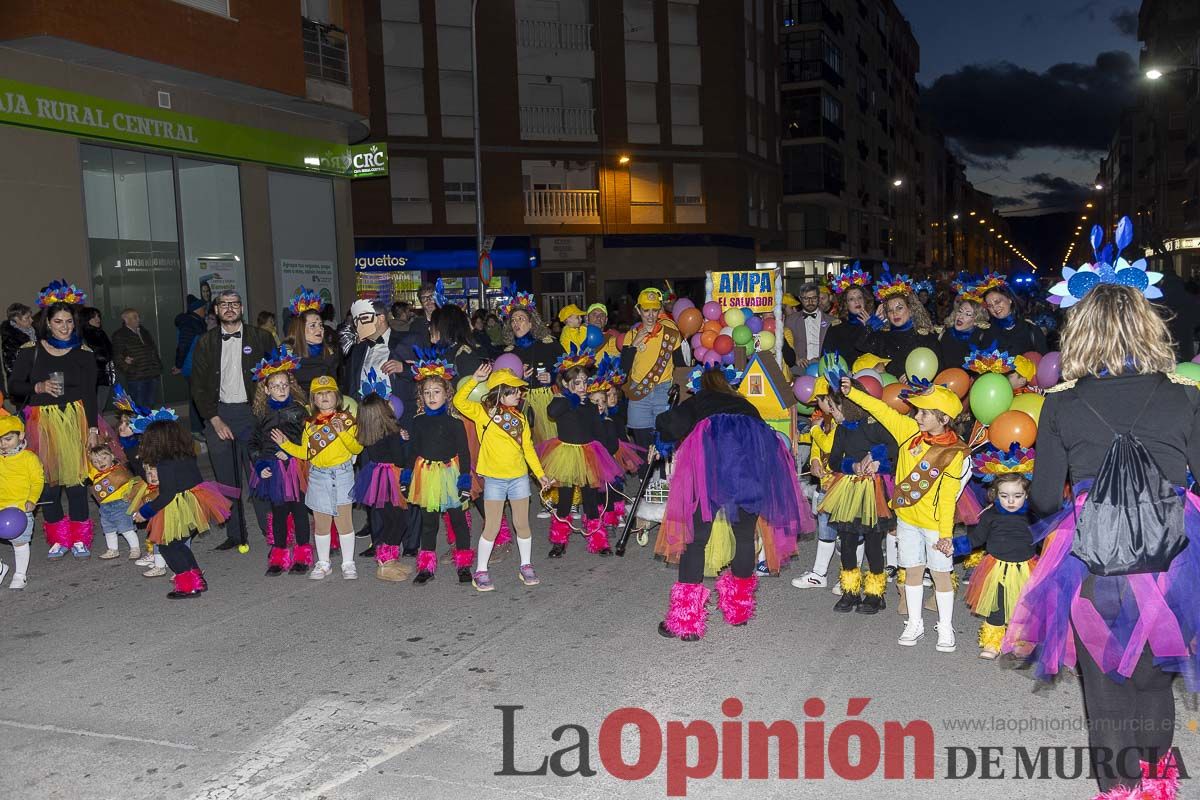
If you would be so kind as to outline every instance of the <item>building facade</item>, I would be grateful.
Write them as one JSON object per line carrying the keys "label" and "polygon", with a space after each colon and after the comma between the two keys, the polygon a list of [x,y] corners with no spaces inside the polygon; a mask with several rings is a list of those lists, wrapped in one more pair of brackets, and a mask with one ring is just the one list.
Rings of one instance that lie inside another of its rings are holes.
{"label": "building facade", "polygon": [[[495,297],[513,288],[536,289],[548,313],[568,303],[627,302],[641,287],[670,281],[680,292],[701,291],[706,270],[753,265],[757,244],[773,235],[779,218],[775,5],[766,0],[720,3],[677,0],[497,0],[479,4],[476,21],[484,225],[497,275],[490,288]],[[479,196],[473,156],[471,0],[379,0],[366,4],[372,129],[389,147],[391,180],[361,182],[353,187],[360,293],[410,297],[419,282],[441,276],[450,295],[461,292],[472,305],[477,297],[476,203]]]}
{"label": "building facade", "polygon": [[[207,296],[229,285],[243,292],[247,317],[267,309],[282,319],[281,309],[300,282],[319,289],[338,308],[353,294],[353,251],[349,179],[353,159],[350,144],[366,137],[367,93],[362,20],[358,4],[327,0],[128,0],[117,15],[110,5],[69,0],[0,5],[0,146],[13,155],[0,165],[0,226],[7,249],[6,298],[30,303],[51,279],[66,278],[85,290],[111,330],[120,325],[119,311],[134,306],[158,344],[164,365],[174,363],[175,319],[189,294]],[[180,398],[185,390],[180,378],[166,376],[165,397]]]}

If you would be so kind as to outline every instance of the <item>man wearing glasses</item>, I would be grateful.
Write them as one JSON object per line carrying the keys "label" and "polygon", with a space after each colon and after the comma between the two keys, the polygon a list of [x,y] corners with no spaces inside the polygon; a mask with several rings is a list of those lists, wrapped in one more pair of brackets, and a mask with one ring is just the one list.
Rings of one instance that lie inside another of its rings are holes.
{"label": "man wearing glasses", "polygon": [[801,372],[820,357],[825,336],[835,319],[819,309],[820,296],[817,284],[809,282],[802,287],[799,295],[800,311],[785,318],[785,343],[793,349],[795,356],[795,369]]}
{"label": "man wearing glasses", "polygon": [[[255,427],[251,404],[255,389],[251,374],[254,366],[275,347],[270,334],[263,329],[243,325],[243,300],[236,291],[226,290],[216,296],[214,304],[219,325],[199,337],[194,350],[191,383],[192,398],[201,415],[207,422],[205,437],[215,477],[218,482],[242,489],[244,498],[248,485],[243,468],[249,464],[248,446]],[[233,512],[226,526],[227,539],[215,549],[222,550],[238,548],[240,552],[248,552],[243,498],[233,502]],[[256,501],[253,505],[260,527],[266,531],[266,507]]]}

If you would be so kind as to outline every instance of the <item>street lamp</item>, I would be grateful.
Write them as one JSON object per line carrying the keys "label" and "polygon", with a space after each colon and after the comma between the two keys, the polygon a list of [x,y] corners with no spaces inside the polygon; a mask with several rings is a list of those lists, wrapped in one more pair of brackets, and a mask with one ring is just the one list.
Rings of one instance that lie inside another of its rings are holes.
{"label": "street lamp", "polygon": [[629,164],[631,160],[630,155],[623,154],[618,157],[618,164],[623,166]]}
{"label": "street lamp", "polygon": [[1146,71],[1145,76],[1148,80],[1157,80],[1163,77],[1164,74],[1161,70],[1152,68]]}
{"label": "street lamp", "polygon": [[1102,191],[1104,188],[1103,184],[1099,183],[1094,184],[1094,189],[1097,191]]}
{"label": "street lamp", "polygon": [[[478,0],[472,0],[471,11],[471,64],[473,119],[476,222],[477,256],[481,263],[484,250],[484,208],[483,204],[479,93],[477,64],[478,54],[476,40],[476,23]],[[487,287],[480,273],[479,294],[480,309],[487,310]]]}
{"label": "street lamp", "polygon": [[957,212],[952,214],[952,219],[954,220],[958,220],[960,216]]}
{"label": "street lamp", "polygon": [[903,185],[903,179],[901,178],[897,178],[893,181],[892,185],[895,187],[899,187]]}

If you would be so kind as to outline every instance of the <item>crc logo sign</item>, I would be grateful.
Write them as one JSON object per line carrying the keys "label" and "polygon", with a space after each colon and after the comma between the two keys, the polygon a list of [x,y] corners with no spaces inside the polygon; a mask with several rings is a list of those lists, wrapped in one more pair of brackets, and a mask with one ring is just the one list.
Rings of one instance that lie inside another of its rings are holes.
{"label": "crc logo sign", "polygon": [[388,175],[388,156],[386,148],[375,144],[354,146],[351,150],[351,178],[382,177]]}

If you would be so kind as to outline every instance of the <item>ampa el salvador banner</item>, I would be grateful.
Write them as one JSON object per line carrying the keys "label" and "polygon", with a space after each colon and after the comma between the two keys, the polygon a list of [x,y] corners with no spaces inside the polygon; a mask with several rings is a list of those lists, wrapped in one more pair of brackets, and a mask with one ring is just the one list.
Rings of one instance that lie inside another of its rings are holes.
{"label": "ampa el salvador banner", "polygon": [[743,271],[712,272],[712,299],[718,303],[722,309],[748,307],[758,312],[766,311],[774,307],[776,270],[747,270]]}

